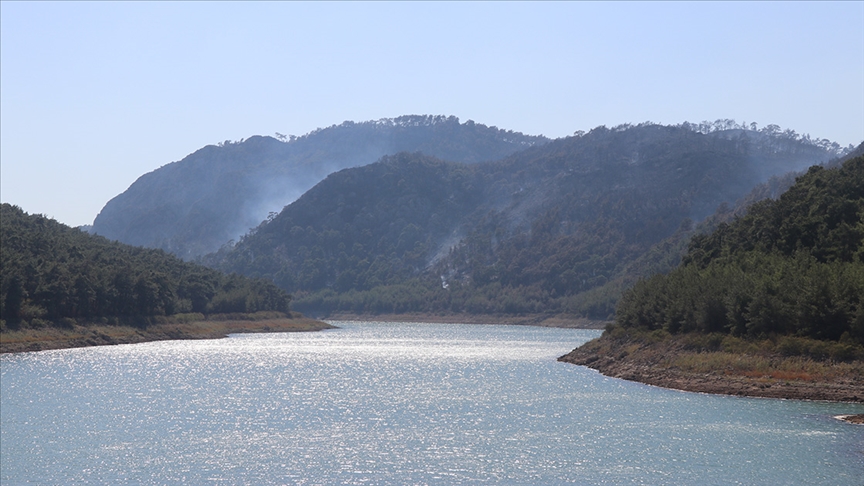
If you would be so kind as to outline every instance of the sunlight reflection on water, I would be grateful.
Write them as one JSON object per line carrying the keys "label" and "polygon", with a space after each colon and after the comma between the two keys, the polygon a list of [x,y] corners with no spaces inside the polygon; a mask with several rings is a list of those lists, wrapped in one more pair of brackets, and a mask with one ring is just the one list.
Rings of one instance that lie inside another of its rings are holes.
{"label": "sunlight reflection on water", "polygon": [[671,391],[608,378],[586,368],[555,362],[555,358],[599,333],[595,331],[507,326],[355,323],[337,323],[341,329],[317,333],[249,334],[211,341],[175,341],[2,356],[0,480],[5,484],[66,482],[171,484],[203,482],[273,484],[525,484],[574,482],[584,484],[858,484],[864,475],[864,428],[838,422],[833,415],[864,412],[860,405],[722,397]]}

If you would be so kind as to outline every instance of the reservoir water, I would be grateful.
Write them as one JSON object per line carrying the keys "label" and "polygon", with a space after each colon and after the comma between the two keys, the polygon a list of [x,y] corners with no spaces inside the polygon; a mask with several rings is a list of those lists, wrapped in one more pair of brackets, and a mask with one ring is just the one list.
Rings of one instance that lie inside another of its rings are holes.
{"label": "reservoir water", "polygon": [[4,484],[608,484],[789,484],[864,485],[864,428],[834,419],[837,414],[864,413],[864,405],[728,397],[673,391],[610,378],[586,368],[558,362],[554,359],[596,335],[599,331],[512,326],[336,322],[340,329],[316,333],[244,334],[218,340],[172,341],[0,356],[0,480]]}

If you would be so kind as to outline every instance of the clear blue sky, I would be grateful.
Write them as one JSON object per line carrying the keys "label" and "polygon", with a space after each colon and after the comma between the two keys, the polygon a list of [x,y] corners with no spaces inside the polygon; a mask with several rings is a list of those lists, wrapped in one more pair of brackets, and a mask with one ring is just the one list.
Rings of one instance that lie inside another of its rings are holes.
{"label": "clear blue sky", "polygon": [[90,224],[103,205],[142,175],[211,143],[277,133],[298,135],[347,120],[360,121],[410,114],[444,114],[526,133],[558,137],[599,126],[650,121],[669,124],[731,118],[741,122],[778,125],[846,145],[864,141],[864,2],[671,2],[665,3],[585,2],[299,3],[0,2],[2,26],[0,80],[0,190],[3,199],[33,213],[43,213],[69,225]]}

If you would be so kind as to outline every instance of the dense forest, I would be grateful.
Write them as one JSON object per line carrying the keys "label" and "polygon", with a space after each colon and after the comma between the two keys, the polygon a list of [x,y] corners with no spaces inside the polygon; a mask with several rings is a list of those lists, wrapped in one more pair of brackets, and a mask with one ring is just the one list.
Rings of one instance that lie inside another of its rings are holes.
{"label": "dense forest", "polygon": [[306,312],[348,311],[366,313],[440,312],[497,313],[568,313],[603,319],[611,317],[621,291],[640,277],[675,268],[698,222],[739,200],[761,181],[771,186],[770,177],[831,159],[837,148],[774,129],[755,131],[737,125],[665,126],[648,123],[636,126],[603,127],[525,149],[501,160],[468,165],[441,161],[418,153],[403,153],[370,165],[336,172],[237,242],[201,259],[203,263],[222,270],[269,278],[296,295],[295,307]]}
{"label": "dense forest", "polygon": [[405,151],[418,152],[456,162],[474,163],[499,159],[520,150],[549,142],[545,137],[526,135],[452,117],[436,116],[404,116],[359,123],[348,122],[316,130],[300,137],[278,134],[274,137],[256,136],[235,142],[229,141],[205,147],[177,162],[173,162],[140,177],[125,191],[108,202],[96,218],[91,232],[132,245],[163,249],[187,260],[219,249],[223,244],[244,234],[264,221],[270,212],[278,212],[332,172],[373,163],[383,156]]}
{"label": "dense forest", "polygon": [[226,275],[200,265],[185,262],[162,251],[129,246],[71,228],[41,215],[30,215],[15,206],[3,202],[0,214],[0,263],[2,267],[2,282],[0,286],[0,314],[3,329],[54,326],[71,326],[76,323],[97,322],[105,324],[129,324],[145,326],[157,317],[188,313],[250,313],[260,311],[288,312],[290,296],[271,282],[237,275]]}
{"label": "dense forest", "polygon": [[[616,316],[617,325],[627,329],[662,330],[672,334],[692,332],[762,339],[772,336],[794,336],[811,340],[786,340],[784,346],[802,346],[814,340],[864,344],[864,156],[859,155],[836,168],[813,167],[776,200],[763,200],[752,205],[746,214],[729,223],[721,223],[713,233],[693,236],[681,265],[668,275],[657,275],[639,282],[622,297]],[[790,354],[799,354],[803,350],[783,349]]]}

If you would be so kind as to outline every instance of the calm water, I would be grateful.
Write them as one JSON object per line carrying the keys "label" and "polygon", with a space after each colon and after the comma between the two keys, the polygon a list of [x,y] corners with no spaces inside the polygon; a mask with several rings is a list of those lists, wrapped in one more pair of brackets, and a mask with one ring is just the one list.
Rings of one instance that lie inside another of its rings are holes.
{"label": "calm water", "polygon": [[3,484],[72,484],[481,484],[864,484],[864,426],[853,426],[831,418],[840,413],[864,413],[864,406],[713,396],[672,391],[608,378],[586,368],[555,362],[555,358],[599,333],[594,331],[503,326],[355,323],[337,323],[342,329],[317,333],[238,335],[222,340],[165,342],[9,355],[0,357],[0,478]]}

